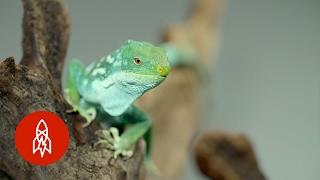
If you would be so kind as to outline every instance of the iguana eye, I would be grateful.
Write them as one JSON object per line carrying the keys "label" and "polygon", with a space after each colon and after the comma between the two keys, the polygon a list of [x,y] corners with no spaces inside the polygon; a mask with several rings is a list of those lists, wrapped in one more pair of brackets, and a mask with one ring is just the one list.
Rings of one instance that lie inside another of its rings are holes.
{"label": "iguana eye", "polygon": [[134,59],[134,63],[138,65],[142,63],[140,62],[142,62],[140,58],[136,57]]}

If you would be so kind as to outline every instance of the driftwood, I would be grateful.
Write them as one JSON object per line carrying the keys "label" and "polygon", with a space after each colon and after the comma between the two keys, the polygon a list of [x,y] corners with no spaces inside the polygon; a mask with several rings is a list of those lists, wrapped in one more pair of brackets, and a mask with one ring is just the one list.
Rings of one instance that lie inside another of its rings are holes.
{"label": "driftwood", "polygon": [[[105,149],[93,147],[92,144],[95,139],[93,132],[98,126],[94,124],[87,128],[80,130],[79,125],[81,119],[78,115],[65,113],[70,107],[63,98],[61,87],[61,74],[67,49],[69,37],[69,20],[68,15],[64,7],[62,0],[24,0],[23,35],[23,57],[20,64],[15,64],[14,58],[8,58],[0,63],[0,156],[0,178],[5,179],[116,179],[139,179],[143,178],[143,172],[142,168],[144,152],[144,145],[142,141],[136,145],[133,157],[127,160],[118,159],[113,161],[112,157],[113,153]],[[56,113],[66,121],[70,131],[70,144],[67,152],[61,160],[54,164],[47,166],[34,166],[23,160],[17,153],[14,142],[14,134],[15,128],[21,119],[29,113],[38,110],[47,110]]]}
{"label": "driftwood", "polygon": [[253,148],[248,138],[241,134],[231,134],[224,132],[208,132],[203,134],[196,140],[194,149],[195,151],[195,155],[198,166],[203,173],[212,179],[219,180],[264,180],[266,179],[259,167],[257,161]]}

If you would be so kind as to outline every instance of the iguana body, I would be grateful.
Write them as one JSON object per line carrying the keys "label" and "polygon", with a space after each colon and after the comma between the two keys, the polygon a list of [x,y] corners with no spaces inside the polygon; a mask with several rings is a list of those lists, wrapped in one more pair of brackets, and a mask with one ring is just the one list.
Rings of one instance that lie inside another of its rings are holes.
{"label": "iguana body", "polygon": [[148,43],[130,40],[111,54],[101,58],[100,60],[91,64],[86,69],[80,61],[75,59],[71,61],[68,67],[66,97],[68,101],[73,107],[78,112],[87,119],[88,123],[95,119],[97,119],[103,123],[112,127],[117,126],[126,127],[121,136],[116,128],[112,128],[108,131],[100,131],[99,136],[101,138],[99,142],[107,145],[107,147],[115,151],[114,155],[115,159],[119,155],[128,156],[132,155],[132,146],[136,143],[139,138],[144,137],[147,144],[146,160],[150,161],[151,143],[151,129],[152,123],[149,117],[142,111],[133,105],[134,101],[147,91],[157,86],[165,79],[169,72],[170,67],[166,53],[163,49]]}

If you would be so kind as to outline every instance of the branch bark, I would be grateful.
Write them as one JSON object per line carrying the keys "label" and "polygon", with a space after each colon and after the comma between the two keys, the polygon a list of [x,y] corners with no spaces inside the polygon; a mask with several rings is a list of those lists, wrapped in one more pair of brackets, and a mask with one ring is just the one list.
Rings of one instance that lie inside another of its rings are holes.
{"label": "branch bark", "polygon": [[55,85],[56,83],[60,89],[61,85],[60,82],[64,61],[66,55],[69,38],[69,17],[61,1],[56,0],[52,1],[27,0],[23,0],[24,13],[23,20],[23,57],[21,61],[21,64],[50,73]]}
{"label": "branch bark", "polygon": [[[127,160],[118,159],[113,161],[112,157],[113,153],[105,149],[95,148],[92,145],[96,138],[93,133],[99,126],[94,124],[87,128],[83,129],[79,128],[80,116],[73,114],[67,114],[66,111],[70,108],[63,97],[61,89],[61,74],[68,44],[69,34],[69,28],[68,15],[63,4],[62,0],[24,0],[23,35],[23,57],[20,64],[15,64],[14,58],[8,58],[0,63],[0,130],[1,134],[0,143],[0,176],[9,179],[123,179],[140,179],[144,176],[142,168],[144,152],[144,142],[137,143],[133,157]],[[70,132],[70,144],[67,152],[61,160],[54,164],[47,166],[34,166],[23,160],[17,153],[14,142],[14,134],[15,128],[21,119],[29,113],[38,110],[46,110],[56,113],[67,122]]]}
{"label": "branch bark", "polygon": [[195,145],[195,155],[198,166],[203,173],[212,179],[221,180],[266,180],[259,166],[252,146],[248,138],[241,134],[231,134],[224,132],[208,132],[203,134],[196,140]]}

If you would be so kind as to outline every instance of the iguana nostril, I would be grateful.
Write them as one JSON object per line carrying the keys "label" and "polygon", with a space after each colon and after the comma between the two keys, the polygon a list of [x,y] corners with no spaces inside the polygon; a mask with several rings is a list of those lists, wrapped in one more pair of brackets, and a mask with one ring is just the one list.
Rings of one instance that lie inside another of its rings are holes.
{"label": "iguana nostril", "polygon": [[158,72],[160,76],[166,77],[167,76],[169,72],[169,68],[161,66],[162,65],[158,65],[157,68],[157,72]]}

